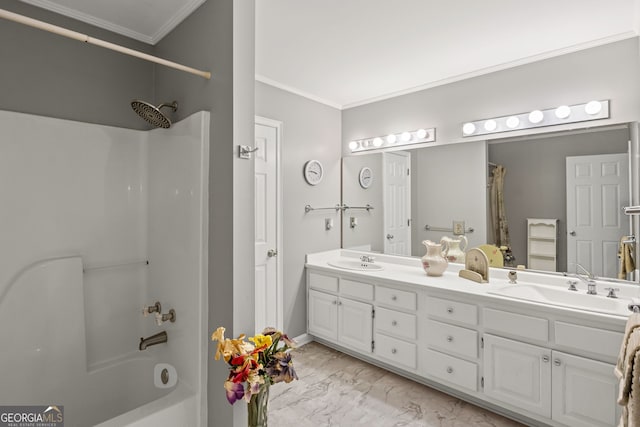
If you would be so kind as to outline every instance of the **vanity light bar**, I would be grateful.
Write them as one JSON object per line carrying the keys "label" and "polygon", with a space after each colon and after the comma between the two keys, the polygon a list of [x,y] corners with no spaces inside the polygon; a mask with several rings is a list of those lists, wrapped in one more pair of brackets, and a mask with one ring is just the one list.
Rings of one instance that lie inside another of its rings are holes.
{"label": "vanity light bar", "polygon": [[422,143],[435,142],[435,128],[425,128],[412,131],[406,131],[388,135],[354,140],[351,141],[348,146],[352,153],[391,147],[398,147]]}
{"label": "vanity light bar", "polygon": [[462,124],[462,136],[467,137],[511,131],[573,123],[602,119],[606,119],[610,117],[609,108],[609,100],[591,101],[587,103],[568,106],[564,105],[556,108],[541,110],[534,110],[528,113],[524,113],[494,118],[473,121]]}

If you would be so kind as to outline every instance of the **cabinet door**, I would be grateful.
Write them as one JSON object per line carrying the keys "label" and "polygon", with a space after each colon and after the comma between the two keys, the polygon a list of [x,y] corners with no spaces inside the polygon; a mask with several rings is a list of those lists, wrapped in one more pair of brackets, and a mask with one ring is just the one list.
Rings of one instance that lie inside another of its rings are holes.
{"label": "cabinet door", "polygon": [[551,351],[544,348],[486,334],[484,338],[484,391],[486,395],[498,400],[537,414],[547,417],[551,417]]}
{"label": "cabinet door", "polygon": [[308,332],[313,335],[331,340],[335,342],[337,339],[337,321],[338,317],[337,296],[313,290],[309,290],[308,323]]}
{"label": "cabinet door", "polygon": [[561,423],[577,427],[602,427],[616,425],[619,418],[619,407],[616,402],[618,385],[614,373],[613,365],[608,364],[554,351],[552,357],[553,361],[552,374],[553,411],[552,418]]}
{"label": "cabinet door", "polygon": [[372,353],[372,330],[373,326],[372,315],[372,305],[344,298],[340,298],[338,302],[338,341],[342,344],[362,352]]}

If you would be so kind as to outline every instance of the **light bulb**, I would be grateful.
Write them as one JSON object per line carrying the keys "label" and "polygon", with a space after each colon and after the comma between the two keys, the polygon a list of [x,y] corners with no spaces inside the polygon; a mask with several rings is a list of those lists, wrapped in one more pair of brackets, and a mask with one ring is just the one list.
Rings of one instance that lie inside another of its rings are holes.
{"label": "light bulb", "polygon": [[376,147],[380,147],[383,143],[383,142],[382,138],[378,137],[377,137],[373,139],[373,145]]}
{"label": "light bulb", "polygon": [[351,151],[353,151],[357,149],[359,145],[360,144],[356,141],[351,141],[348,146]]}
{"label": "light bulb", "polygon": [[426,138],[428,134],[428,132],[424,129],[420,129],[416,131],[416,134],[417,138],[422,139]]}
{"label": "light bulb", "polygon": [[476,126],[472,123],[465,123],[463,126],[463,134],[465,135],[469,135],[475,132],[476,128]]}
{"label": "light bulb", "polygon": [[543,120],[544,116],[541,110],[533,110],[529,115],[529,121],[534,124],[540,123]]}
{"label": "light bulb", "polygon": [[407,142],[411,140],[411,133],[406,131],[401,134],[401,139],[403,142]]}
{"label": "light bulb", "polygon": [[513,129],[517,127],[520,123],[520,121],[518,117],[512,116],[506,119],[506,125],[509,129]]}
{"label": "light bulb", "polygon": [[494,131],[497,127],[497,124],[495,120],[491,119],[489,120],[487,120],[484,124],[484,128],[485,130],[490,132]]}
{"label": "light bulb", "polygon": [[392,134],[391,134],[386,137],[387,143],[392,144],[394,144],[395,143],[397,139],[396,135]]}
{"label": "light bulb", "polygon": [[569,117],[571,113],[571,110],[569,106],[564,105],[559,107],[555,110],[555,114],[557,118],[561,119],[565,119]]}
{"label": "light bulb", "polygon": [[601,102],[597,101],[589,101],[585,106],[585,112],[590,115],[595,115],[601,112],[602,108]]}

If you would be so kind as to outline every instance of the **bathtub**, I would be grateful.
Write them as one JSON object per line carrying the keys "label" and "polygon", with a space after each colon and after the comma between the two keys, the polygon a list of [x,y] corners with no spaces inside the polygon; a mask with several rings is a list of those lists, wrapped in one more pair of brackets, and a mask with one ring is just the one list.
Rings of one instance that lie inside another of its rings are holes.
{"label": "bathtub", "polygon": [[[7,208],[0,213],[0,330],[0,405],[55,405],[63,407],[66,427],[108,426],[200,426],[206,424],[207,278],[208,171],[209,113],[195,113],[165,130],[137,131],[16,113],[0,111],[0,126],[7,135],[0,144],[0,193]],[[174,308],[177,321],[157,324],[153,317],[143,317],[142,308],[158,301],[162,303],[163,314]],[[167,364],[176,372],[169,387],[155,384],[157,364]],[[169,341],[139,351],[139,339],[165,330]]]}

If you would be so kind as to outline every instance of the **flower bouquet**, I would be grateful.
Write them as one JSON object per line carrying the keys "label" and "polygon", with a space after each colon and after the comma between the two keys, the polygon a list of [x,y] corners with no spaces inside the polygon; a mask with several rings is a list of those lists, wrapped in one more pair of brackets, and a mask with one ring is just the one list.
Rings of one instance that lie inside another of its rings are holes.
{"label": "flower bouquet", "polygon": [[238,400],[243,399],[248,402],[249,427],[267,425],[267,408],[269,389],[270,385],[280,382],[288,383],[298,378],[293,367],[290,351],[296,344],[283,333],[273,328],[266,328],[263,332],[245,340],[245,334],[240,335],[237,339],[224,339],[225,327],[219,327],[212,335],[211,339],[218,342],[215,356],[215,360],[219,360],[221,356],[229,364],[230,374],[224,384],[227,399],[231,405]]}

